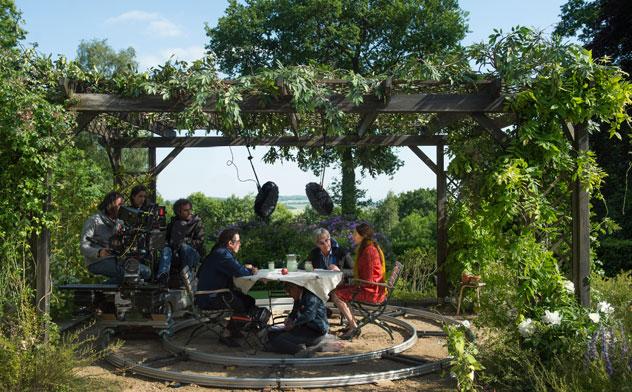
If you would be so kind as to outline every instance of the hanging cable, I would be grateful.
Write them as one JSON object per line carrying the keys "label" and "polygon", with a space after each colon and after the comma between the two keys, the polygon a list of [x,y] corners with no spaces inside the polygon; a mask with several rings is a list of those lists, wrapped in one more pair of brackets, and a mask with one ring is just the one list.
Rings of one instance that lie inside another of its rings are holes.
{"label": "hanging cable", "polygon": [[247,179],[243,180],[240,178],[239,171],[238,167],[234,161],[234,157],[231,146],[229,146],[230,153],[231,155],[231,159],[230,159],[226,162],[226,166],[234,166],[235,168],[238,181],[243,182],[247,182],[251,181],[256,183],[258,182],[253,179]]}
{"label": "hanging cable", "polygon": [[252,169],[256,180],[257,188],[259,191],[261,188],[260,183],[253,163],[252,162],[253,157],[249,148],[249,145],[246,145],[247,150],[249,155],[248,154],[248,159],[250,163]]}

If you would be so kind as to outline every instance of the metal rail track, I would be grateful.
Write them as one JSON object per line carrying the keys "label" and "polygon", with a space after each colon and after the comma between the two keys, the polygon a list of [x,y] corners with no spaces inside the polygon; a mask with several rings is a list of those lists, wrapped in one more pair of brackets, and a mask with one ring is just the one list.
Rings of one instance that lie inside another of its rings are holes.
{"label": "metal rail track", "polygon": [[[389,371],[325,377],[308,377],[304,378],[272,377],[259,378],[251,377],[236,377],[208,376],[190,373],[157,369],[149,366],[139,364],[116,354],[112,354],[106,358],[114,366],[126,369],[137,374],[156,379],[208,386],[230,388],[297,388],[336,387],[370,383],[385,380],[397,380],[431,373],[449,366],[449,358]],[[459,322],[445,316],[430,312],[415,309],[398,307],[389,307],[390,311],[406,315],[412,315],[439,323],[459,324]],[[322,358],[292,358],[292,364],[286,359],[282,366],[295,366],[324,364],[329,365],[340,363],[334,362],[321,363]],[[380,358],[388,359],[393,356],[393,352],[387,349],[382,351]],[[412,337],[416,341],[417,336],[415,327],[401,320],[396,321],[409,325],[413,332]],[[252,359],[236,357],[243,363],[247,360],[247,366],[253,366]],[[474,337],[469,331],[468,336]],[[259,365],[273,367],[274,365]],[[280,364],[277,359],[276,367]],[[225,360],[222,364],[228,364]]]}
{"label": "metal rail track", "polygon": [[[365,353],[348,355],[319,357],[313,358],[285,358],[263,357],[256,358],[217,354],[201,352],[187,347],[177,345],[170,340],[168,336],[163,335],[163,345],[169,352],[186,355],[189,359],[205,363],[229,365],[266,367],[277,366],[303,366],[348,364],[380,358],[385,354],[394,354],[402,352],[410,348],[416,344],[417,340],[417,332],[415,327],[404,321],[388,316],[384,316],[380,319],[399,326],[403,328],[407,337],[405,341],[399,344],[389,347]],[[199,324],[198,320],[187,320],[174,326],[174,334],[179,331]]]}

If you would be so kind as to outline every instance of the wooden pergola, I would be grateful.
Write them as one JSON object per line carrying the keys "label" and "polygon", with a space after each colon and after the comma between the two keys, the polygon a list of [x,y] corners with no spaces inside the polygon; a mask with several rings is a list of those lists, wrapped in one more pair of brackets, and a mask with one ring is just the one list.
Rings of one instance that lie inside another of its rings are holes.
{"label": "wooden pergola", "polygon": [[[365,95],[362,104],[355,105],[341,94],[330,96],[330,102],[343,112],[358,114],[360,119],[352,136],[327,137],[326,146],[407,146],[436,174],[437,246],[437,294],[440,301],[450,294],[444,267],[448,252],[447,201],[447,186],[449,179],[445,170],[446,127],[469,117],[503,147],[509,136],[501,129],[514,123],[513,116],[506,110],[506,98],[501,93],[498,81],[479,81],[474,93],[464,94],[430,93],[426,94],[388,94],[386,99],[370,95]],[[143,148],[148,150],[148,174],[152,176],[152,195],[156,194],[156,176],[186,147],[256,146],[322,147],[324,137],[306,137],[288,136],[257,138],[207,136],[200,137],[178,136],[173,127],[157,121],[139,122],[139,114],[180,112],[186,108],[185,102],[165,100],[158,96],[126,97],[103,94],[76,93],[68,91],[76,103],[68,109],[77,112],[77,132],[90,128],[90,124],[99,114],[108,114],[152,132],[155,136],[126,138],[115,136],[105,141],[112,150],[112,165],[116,174],[121,161],[121,148]],[[576,179],[573,184],[572,205],[572,275],[578,301],[585,305],[589,305],[589,266],[590,250],[589,195]],[[418,127],[418,135],[366,135],[367,131],[379,116],[390,114],[436,114],[428,124]],[[289,95],[283,95],[274,99],[253,96],[245,97],[240,106],[242,113],[283,114],[288,116],[288,128],[296,128],[298,120]],[[49,272],[49,249],[50,235],[46,230],[39,238],[36,251],[37,265],[37,302],[41,311],[48,312],[50,287]],[[588,150],[588,135],[584,127],[564,124],[566,134],[577,152]],[[156,148],[173,147],[172,151],[160,163],[156,163]],[[428,157],[418,146],[436,146],[436,162]],[[205,113],[216,113],[216,102],[211,100],[204,108]],[[384,90],[390,92],[393,81],[389,79],[383,83]],[[431,85],[437,83],[421,81],[417,83]],[[326,83],[345,83],[341,81],[322,81]]]}

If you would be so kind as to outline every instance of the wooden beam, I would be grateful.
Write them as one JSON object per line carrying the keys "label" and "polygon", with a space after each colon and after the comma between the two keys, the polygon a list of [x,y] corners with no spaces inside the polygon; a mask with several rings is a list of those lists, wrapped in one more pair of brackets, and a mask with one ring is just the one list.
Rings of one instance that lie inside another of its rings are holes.
{"label": "wooden beam", "polygon": [[177,132],[175,131],[173,126],[170,126],[160,121],[150,121],[147,119],[143,119],[138,116],[131,113],[120,112],[110,113],[119,119],[137,127],[141,128],[160,136],[167,137],[177,137]]}
{"label": "wooden beam", "polygon": [[75,136],[77,135],[83,130],[88,127],[91,121],[96,117],[97,117],[98,113],[92,112],[79,112],[76,118],[77,127],[75,128],[74,132]]}
{"label": "wooden beam", "polygon": [[434,172],[434,174],[438,176],[440,174],[439,171],[440,170],[436,164],[420,149],[416,146],[407,146]]}
{"label": "wooden beam", "polygon": [[176,147],[154,168],[152,172],[152,176],[156,177],[163,170],[184,150],[184,147]]}
{"label": "wooden beam", "polygon": [[481,126],[490,133],[493,138],[503,147],[506,147],[507,143],[507,136],[498,126],[493,120],[482,113],[474,113],[470,116]]}
{"label": "wooden beam", "polygon": [[448,251],[448,234],[447,211],[447,176],[444,167],[444,145],[438,145],[436,148],[436,156],[438,172],[436,179],[437,199],[437,291],[437,296],[440,302],[449,295],[449,287],[445,267]]}
{"label": "wooden beam", "polygon": [[378,115],[378,113],[374,112],[371,112],[367,113],[362,116],[358,125],[356,128],[356,132],[359,136],[363,136],[371,125],[373,124],[376,119]]}
{"label": "wooden beam", "polygon": [[[372,95],[366,95],[362,103],[355,105],[341,94],[337,94],[331,97],[330,101],[342,111],[352,113],[366,113],[374,111],[381,113],[427,113],[440,112],[475,113],[504,112],[505,97],[481,93],[475,94],[397,94],[392,96],[387,103]],[[124,97],[115,95],[97,94],[73,94],[78,103],[68,109],[80,112],[176,112],[183,111],[186,106],[182,101],[165,100],[158,96]],[[250,96],[244,98],[240,106],[243,113],[293,113],[294,109],[291,103],[291,97],[281,97],[276,100],[266,100],[261,96]],[[203,111],[211,113],[217,112],[215,99],[211,99]]]}
{"label": "wooden beam", "polygon": [[[577,299],[583,306],[590,307],[590,227],[589,194],[581,182],[580,177],[572,182],[572,215],[573,219],[572,224],[572,275]],[[578,155],[587,152],[589,147],[588,138],[588,133],[585,125],[574,127],[574,139],[573,143],[575,151]]]}
{"label": "wooden beam", "polygon": [[[276,146],[299,147],[323,147],[323,137],[302,137],[298,138],[291,136],[273,137],[253,139],[241,137],[228,137],[200,136],[195,137],[161,138],[156,137],[136,138],[122,138],[109,141],[110,147],[123,148],[140,148],[155,147],[159,148],[178,147],[211,147],[234,146]],[[446,143],[446,137],[438,135],[372,135],[370,136],[341,136],[327,137],[326,142],[327,146],[360,146],[364,145],[383,146],[406,146],[410,145],[421,146],[434,145]]]}

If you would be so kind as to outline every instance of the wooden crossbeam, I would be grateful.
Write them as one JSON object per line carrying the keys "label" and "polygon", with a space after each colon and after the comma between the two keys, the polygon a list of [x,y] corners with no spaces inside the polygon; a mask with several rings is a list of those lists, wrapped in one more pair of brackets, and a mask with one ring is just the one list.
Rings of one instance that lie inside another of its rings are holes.
{"label": "wooden crossbeam", "polygon": [[[479,93],[475,94],[400,94],[392,95],[389,101],[385,102],[372,95],[366,95],[363,102],[357,106],[340,94],[331,96],[330,101],[342,111],[350,113],[366,113],[374,111],[380,113],[430,113],[439,112],[472,113],[478,112],[483,113],[504,112],[504,97],[488,93]],[[99,94],[74,94],[77,103],[68,109],[80,112],[176,112],[184,110],[186,106],[184,102],[169,100],[165,101],[159,96],[125,97],[115,95]],[[265,100],[257,95],[244,98],[240,106],[243,113],[294,113],[290,97],[281,97],[275,100]],[[213,99],[205,106],[204,111],[210,113],[217,112],[216,103]]]}
{"label": "wooden crossbeam", "polygon": [[172,127],[160,121],[151,121],[140,119],[136,116],[131,115],[131,113],[127,112],[117,112],[112,114],[118,118],[137,127],[145,129],[151,132],[160,136],[167,137],[177,137],[177,132]]}
{"label": "wooden crossbeam", "polygon": [[439,169],[437,165],[420,149],[416,146],[408,146],[412,151],[416,155],[433,171],[435,175],[439,175]]}
{"label": "wooden crossbeam", "polygon": [[[253,139],[241,137],[229,137],[202,136],[196,137],[161,138],[155,137],[113,139],[109,142],[109,146],[121,148],[140,148],[155,147],[159,148],[174,147],[211,147],[234,146],[275,146],[298,147],[320,147],[324,144],[323,137],[302,137],[298,138],[291,136],[261,138]],[[327,137],[326,142],[327,146],[361,146],[365,145],[376,146],[433,146],[446,143],[446,137],[438,135],[374,135],[370,136],[347,136]]]}
{"label": "wooden crossbeam", "polygon": [[161,173],[184,149],[184,147],[176,147],[152,170],[152,174],[154,177]]}
{"label": "wooden crossbeam", "polygon": [[498,126],[493,120],[482,113],[472,113],[471,115],[474,120],[482,127],[489,132],[492,136],[502,147],[506,147],[507,143],[507,136]]}

